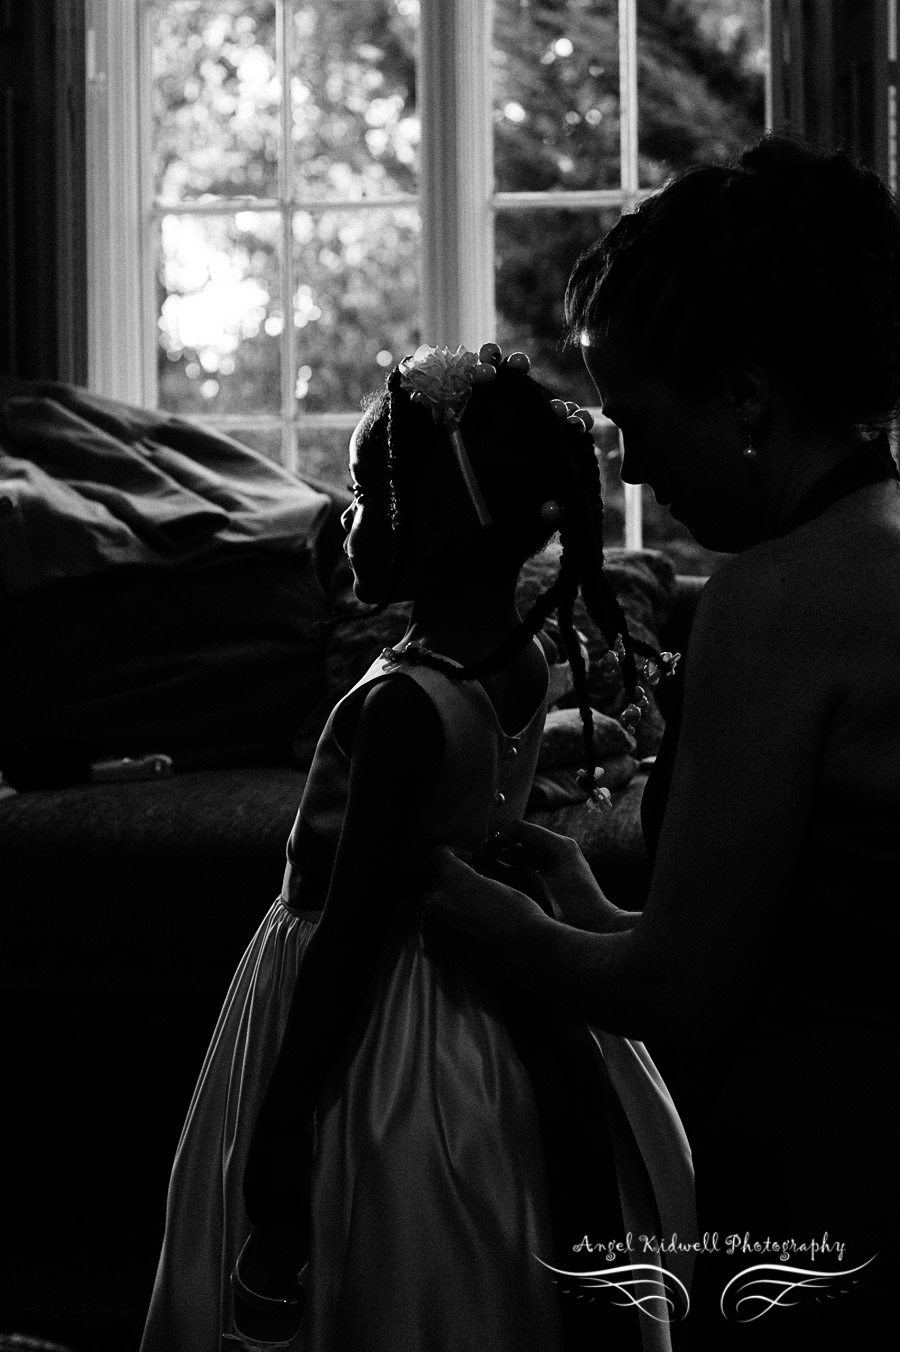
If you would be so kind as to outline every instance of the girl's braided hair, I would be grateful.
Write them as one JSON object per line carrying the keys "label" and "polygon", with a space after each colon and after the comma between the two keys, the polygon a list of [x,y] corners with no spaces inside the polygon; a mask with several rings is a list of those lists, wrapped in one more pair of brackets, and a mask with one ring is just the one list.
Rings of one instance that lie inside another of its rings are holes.
{"label": "girl's braided hair", "polygon": [[[658,663],[656,650],[631,638],[625,614],[603,570],[603,504],[599,464],[592,435],[582,423],[567,422],[551,405],[552,393],[527,373],[503,362],[491,384],[474,386],[461,422],[466,449],[492,517],[491,545],[517,566],[545,546],[558,528],[562,549],[557,577],[535,600],[516,628],[486,657],[462,668],[422,649],[415,658],[456,680],[480,679],[503,668],[539,631],[555,611],[567,661],[570,665],[583,729],[586,784],[593,787],[597,768],[586,664],[574,619],[574,605],[580,593],[585,608],[602,633],[615,662],[619,658],[632,721],[647,698],[638,683],[638,654]],[[370,451],[380,451],[389,487],[389,508],[399,553],[420,467],[433,455],[450,455],[446,430],[435,424],[429,411],[411,400],[402,386],[399,367],[387,379],[385,391],[370,404],[366,416],[366,443]],[[559,526],[541,519],[540,508],[548,500],[560,504]]]}

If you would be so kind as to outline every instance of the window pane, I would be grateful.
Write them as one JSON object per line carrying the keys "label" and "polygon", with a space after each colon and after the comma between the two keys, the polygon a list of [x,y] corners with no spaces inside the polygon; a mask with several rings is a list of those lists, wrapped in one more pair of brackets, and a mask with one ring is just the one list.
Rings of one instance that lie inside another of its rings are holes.
{"label": "window pane", "polygon": [[726,162],[761,135],[764,129],[765,73],[764,0],[686,0],[677,6],[661,5],[655,0],[637,0],[638,26],[638,90],[640,179],[642,186],[655,186],[671,173],[699,162]]}
{"label": "window pane", "polygon": [[619,76],[617,0],[563,5],[531,0],[495,0],[494,37],[494,142],[497,191],[593,190],[620,188],[619,111]]}
{"label": "window pane", "polygon": [[197,414],[244,414],[257,411],[280,411],[279,336],[285,324],[279,297],[280,217],[275,213],[242,212],[233,217],[168,215],[161,220],[158,241],[159,404],[167,410]]}
{"label": "window pane", "polygon": [[352,429],[326,428],[304,425],[302,418],[296,428],[297,465],[299,474],[321,480],[336,487],[344,488],[348,481],[348,450]]}
{"label": "window pane", "polygon": [[218,428],[213,424],[213,429],[221,432],[243,445],[264,455],[280,464],[282,455],[282,426],[280,422],[265,426],[242,427],[231,424]]}
{"label": "window pane", "polygon": [[625,519],[624,486],[620,475],[621,455],[618,429],[610,422],[598,419],[593,430],[600,462],[604,509],[603,532],[605,545],[623,547],[625,540]]}
{"label": "window pane", "polygon": [[280,89],[275,48],[275,4],[267,0],[155,0],[150,6],[150,37],[153,55],[153,178],[156,193],[168,199],[190,199],[204,195],[277,197],[277,167]]}
{"label": "window pane", "polygon": [[296,398],[303,413],[358,409],[365,394],[382,385],[386,370],[419,345],[419,217],[416,209],[364,209],[356,211],[326,212],[318,216],[300,211],[294,216],[294,316],[296,351]]}
{"label": "window pane", "polygon": [[419,130],[415,101],[415,61],[419,0],[309,0],[293,4],[291,100],[292,104],[293,178],[298,198],[369,196],[415,191]]}
{"label": "window pane", "polygon": [[579,254],[605,232],[619,216],[616,210],[597,211],[544,209],[514,210],[499,210],[496,222],[496,300],[498,320],[498,341],[505,350],[520,349],[527,352],[535,366],[535,374],[563,395],[587,406],[597,403],[597,394],[585,370],[578,346],[563,345],[564,329],[563,299],[569,272]]}

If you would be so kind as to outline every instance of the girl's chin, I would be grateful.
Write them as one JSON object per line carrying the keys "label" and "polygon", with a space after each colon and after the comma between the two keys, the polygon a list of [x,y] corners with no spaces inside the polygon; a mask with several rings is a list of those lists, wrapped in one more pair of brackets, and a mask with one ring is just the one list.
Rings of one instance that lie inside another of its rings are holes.
{"label": "girl's chin", "polygon": [[354,596],[362,603],[368,605],[379,605],[405,602],[412,599],[405,589],[394,584],[386,589],[383,585],[379,588],[373,586],[364,579],[354,576],[353,587]]}
{"label": "girl's chin", "polygon": [[714,552],[725,553],[738,553],[760,542],[763,537],[755,524],[746,521],[736,522],[725,522],[716,518],[702,518],[685,511],[683,515],[677,510],[670,509],[670,514],[685,527],[696,542],[702,547]]}
{"label": "girl's chin", "polygon": [[376,594],[367,586],[365,582],[354,576],[353,585],[353,592],[356,599],[365,604],[377,604],[382,598],[381,594]]}

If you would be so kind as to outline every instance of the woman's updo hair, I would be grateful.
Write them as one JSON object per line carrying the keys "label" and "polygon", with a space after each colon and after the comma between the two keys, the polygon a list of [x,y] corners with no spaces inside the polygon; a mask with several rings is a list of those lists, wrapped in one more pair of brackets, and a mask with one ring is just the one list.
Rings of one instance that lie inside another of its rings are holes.
{"label": "woman's updo hair", "polygon": [[877,427],[889,425],[900,410],[900,217],[896,200],[878,176],[841,152],[828,153],[778,136],[767,136],[743,154],[736,167],[698,167],[682,173],[616,223],[604,238],[578,258],[565,295],[567,323],[572,339],[609,334],[649,370],[673,378],[687,390],[714,387],[733,361],[750,358],[778,370],[807,419]]}

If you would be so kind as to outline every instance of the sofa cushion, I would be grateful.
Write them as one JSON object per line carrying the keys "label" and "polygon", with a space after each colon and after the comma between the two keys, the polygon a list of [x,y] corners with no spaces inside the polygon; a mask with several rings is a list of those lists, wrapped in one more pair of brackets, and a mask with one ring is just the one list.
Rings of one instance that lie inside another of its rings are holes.
{"label": "sofa cushion", "polygon": [[214,770],[181,774],[155,781],[87,785],[20,793],[0,800],[4,902],[0,916],[0,986],[100,990],[143,989],[222,992],[252,934],[281,888],[287,840],[305,784],[305,773],[290,767],[262,767],[244,770]]}
{"label": "sofa cushion", "polygon": [[[663,552],[652,550],[631,551],[611,548],[605,551],[605,570],[624,611],[631,635],[657,650],[674,602],[676,587],[674,567]],[[618,716],[628,700],[619,670],[605,671],[599,662],[608,650],[608,644],[579,597],[574,612],[576,627],[586,640],[589,661],[588,686],[592,706],[607,715]],[[541,592],[551,585],[557,573],[559,560],[559,546],[551,544],[549,548],[527,562],[520,577],[519,592],[520,609],[527,609]],[[642,757],[656,753],[664,731],[664,721],[655,699],[651,697],[649,707],[635,731],[637,755]],[[577,701],[571,691],[560,700],[560,706],[573,706]]]}
{"label": "sofa cushion", "polygon": [[576,839],[605,893],[614,903],[627,909],[641,909],[645,902],[651,875],[651,863],[644,843],[640,822],[640,804],[647,777],[646,767],[639,767],[633,777],[612,797],[612,805],[607,811],[591,811],[583,803],[529,810],[528,819],[545,828]]}
{"label": "sofa cushion", "polygon": [[292,557],[250,555],[200,567],[165,570],[128,569],[54,585],[29,594],[0,599],[3,636],[0,674],[0,769],[16,787],[61,785],[87,780],[91,761],[165,752],[179,769],[291,761],[291,740],[307,709],[322,696],[325,642],[310,626],[324,615],[324,600],[309,552]]}
{"label": "sofa cushion", "polygon": [[[581,763],[584,752],[582,719],[578,708],[557,708],[549,711],[546,719],[537,766],[539,771],[553,770],[564,767],[578,767]],[[634,753],[635,745],[634,737],[616,720],[593,709],[593,746],[596,757],[602,759]]]}

